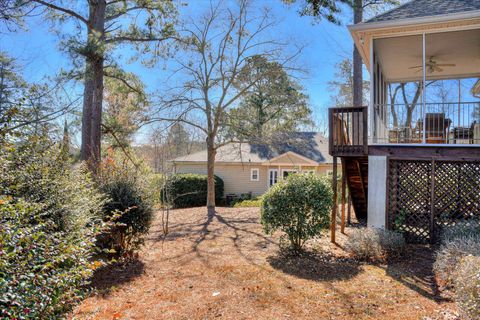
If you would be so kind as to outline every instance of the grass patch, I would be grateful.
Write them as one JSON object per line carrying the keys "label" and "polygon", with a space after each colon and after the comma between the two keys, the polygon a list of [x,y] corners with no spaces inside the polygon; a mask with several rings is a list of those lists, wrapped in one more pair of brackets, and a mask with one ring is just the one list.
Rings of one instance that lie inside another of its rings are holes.
{"label": "grass patch", "polygon": [[251,207],[259,207],[261,206],[262,198],[260,197],[256,198],[247,200],[240,200],[233,205],[234,208]]}

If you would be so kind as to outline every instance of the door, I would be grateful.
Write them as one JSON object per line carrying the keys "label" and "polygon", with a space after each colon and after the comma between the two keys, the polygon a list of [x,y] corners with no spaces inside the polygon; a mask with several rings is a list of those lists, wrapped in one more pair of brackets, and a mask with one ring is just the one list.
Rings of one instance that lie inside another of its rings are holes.
{"label": "door", "polygon": [[278,179],[278,170],[276,169],[269,169],[269,186],[270,188],[273,184],[277,183]]}

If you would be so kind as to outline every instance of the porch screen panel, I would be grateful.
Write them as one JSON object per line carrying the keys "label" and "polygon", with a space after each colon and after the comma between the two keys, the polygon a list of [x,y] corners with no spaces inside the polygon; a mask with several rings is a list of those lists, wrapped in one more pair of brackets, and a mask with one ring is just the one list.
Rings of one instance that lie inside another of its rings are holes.
{"label": "porch screen panel", "polygon": [[[480,123],[474,114],[480,99],[472,94],[472,89],[480,76],[480,29],[468,30],[427,34],[425,45],[426,55],[425,67],[426,71],[425,108],[425,127],[426,143],[447,144],[476,144],[475,129],[480,127]],[[480,131],[477,135],[480,140]]]}
{"label": "porch screen panel", "polygon": [[375,39],[374,44],[375,51],[380,70],[379,89],[375,99],[374,103],[381,105],[382,113],[378,114],[378,118],[374,121],[380,129],[376,140],[381,143],[419,143],[418,134],[419,129],[417,124],[422,118],[422,98],[416,96],[417,90],[419,86],[421,87],[423,64],[423,37],[420,35],[403,36]]}

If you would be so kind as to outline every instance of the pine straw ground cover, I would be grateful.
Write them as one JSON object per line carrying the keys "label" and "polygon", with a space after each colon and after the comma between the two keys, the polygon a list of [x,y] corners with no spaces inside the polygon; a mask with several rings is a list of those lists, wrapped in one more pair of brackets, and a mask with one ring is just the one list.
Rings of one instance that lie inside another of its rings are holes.
{"label": "pine straw ground cover", "polygon": [[125,267],[99,271],[95,276],[94,285],[98,293],[88,298],[69,315],[73,319],[451,319],[455,309],[453,303],[440,297],[432,275],[433,252],[427,247],[409,247],[406,259],[384,265],[361,264],[348,257],[342,248],[346,236],[339,235],[339,246],[330,244],[327,237],[309,244],[309,254],[294,258],[281,256],[278,249],[279,235],[271,237],[265,236],[259,223],[259,208],[218,208],[217,215],[207,220],[205,208],[176,209],[171,214],[170,232],[166,239],[162,238],[160,213],[156,218],[138,261]]}

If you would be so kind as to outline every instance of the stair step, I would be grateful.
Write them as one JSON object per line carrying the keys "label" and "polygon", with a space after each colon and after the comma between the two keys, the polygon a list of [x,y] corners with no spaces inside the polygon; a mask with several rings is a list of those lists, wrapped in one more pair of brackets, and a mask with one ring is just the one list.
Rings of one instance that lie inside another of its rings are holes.
{"label": "stair step", "polygon": [[356,216],[358,220],[366,220],[367,216],[368,183],[368,159],[364,157],[359,158],[343,158],[342,162],[345,167],[347,182],[351,195],[353,205]]}

